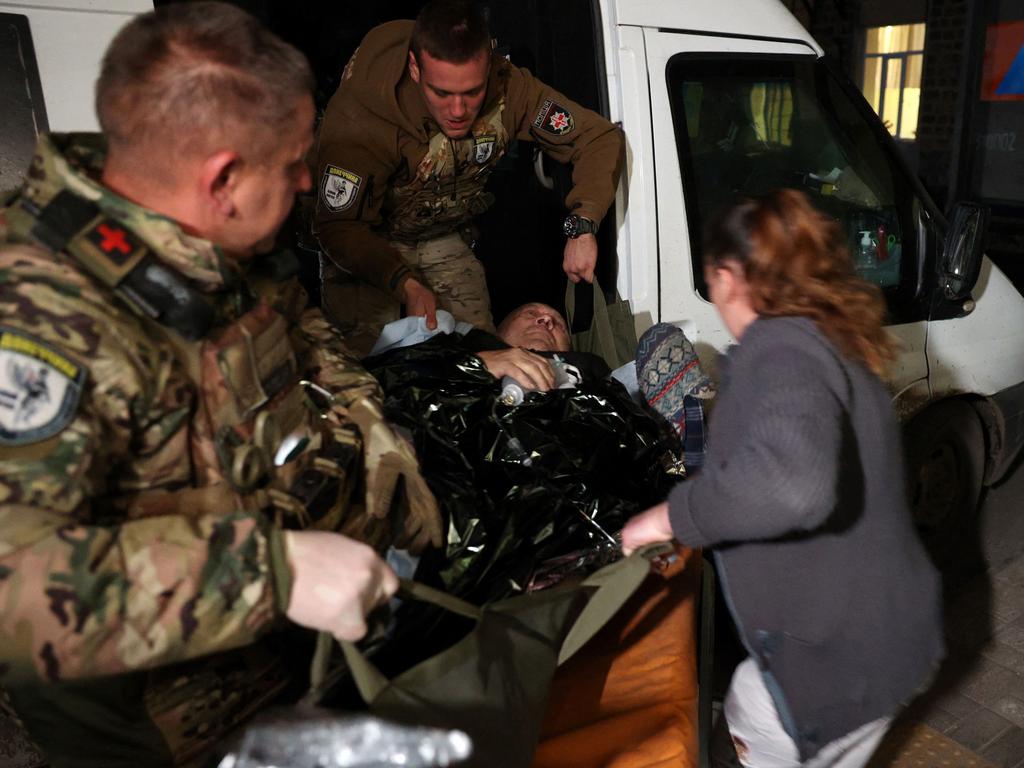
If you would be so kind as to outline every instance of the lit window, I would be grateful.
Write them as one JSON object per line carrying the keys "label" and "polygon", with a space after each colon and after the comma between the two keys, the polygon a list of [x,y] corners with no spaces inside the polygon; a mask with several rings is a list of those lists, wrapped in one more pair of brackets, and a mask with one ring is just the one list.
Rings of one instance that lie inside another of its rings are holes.
{"label": "lit window", "polygon": [[912,140],[916,138],[920,98],[925,35],[925,23],[867,28],[862,92],[884,123],[891,134],[899,139]]}

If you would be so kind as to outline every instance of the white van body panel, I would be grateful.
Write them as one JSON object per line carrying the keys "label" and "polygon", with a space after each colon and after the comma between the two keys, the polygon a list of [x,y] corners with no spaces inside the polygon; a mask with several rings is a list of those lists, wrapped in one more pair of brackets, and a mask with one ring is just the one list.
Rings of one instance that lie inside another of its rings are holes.
{"label": "white van body panel", "polygon": [[0,12],[25,15],[28,19],[37,60],[50,131],[58,132],[98,130],[94,107],[94,88],[103,53],[111,40],[123,25],[135,15],[152,10],[153,4],[147,0],[46,0],[42,2],[11,2],[0,0]]}
{"label": "white van body panel", "polygon": [[978,283],[972,293],[975,304],[973,311],[963,317],[930,323],[928,343],[930,393],[936,398],[958,393],[994,394],[1024,381],[1024,301],[1007,277],[986,257],[983,261]]}
{"label": "white van body panel", "polygon": [[821,55],[821,50],[801,24],[781,3],[768,0],[737,0],[709,2],[653,0],[615,0],[617,24],[645,27],[653,29],[668,29],[743,38],[747,37],[802,41]]}
{"label": "white van body panel", "polygon": [[615,120],[621,122],[626,138],[626,156],[624,170],[616,199],[618,272],[617,287],[621,296],[630,298],[638,334],[655,323],[660,315],[659,308],[658,218],[655,214],[657,196],[653,138],[649,117],[650,105],[643,29],[626,27],[620,28],[617,56],[621,86],[621,113]]}

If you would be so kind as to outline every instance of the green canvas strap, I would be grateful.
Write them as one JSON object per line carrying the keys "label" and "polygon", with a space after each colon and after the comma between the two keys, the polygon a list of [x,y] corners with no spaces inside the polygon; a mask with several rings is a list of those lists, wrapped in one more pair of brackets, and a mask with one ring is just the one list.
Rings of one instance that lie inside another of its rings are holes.
{"label": "green canvas strap", "polygon": [[[592,283],[593,299],[593,312],[591,326],[589,330],[578,333],[591,333],[591,348],[587,350],[579,350],[598,354],[608,360],[613,360],[616,356],[616,342],[613,334],[610,315],[604,293],[595,277]],[[575,301],[575,291],[577,284],[567,281],[565,300],[566,318],[571,332],[576,312]]]}
{"label": "green canvas strap", "polygon": [[373,703],[390,682],[353,642],[347,641],[339,641],[346,661],[354,681],[361,696],[366,703]]}
{"label": "green canvas strap", "polygon": [[[608,335],[608,341],[614,345],[614,341],[611,337],[608,330],[610,326],[607,303],[603,292],[595,275],[591,286],[593,293],[593,318],[592,327],[602,327]],[[575,302],[575,295],[577,284],[567,280],[565,298],[566,319],[570,328],[572,327],[576,311]]]}
{"label": "green canvas strap", "polygon": [[482,618],[483,609],[464,600],[437,589],[409,579],[400,579],[398,594],[401,597],[431,604],[453,613],[478,621]]}
{"label": "green canvas strap", "polygon": [[[579,586],[596,589],[563,641],[557,661],[560,666],[586,644],[614,615],[636,590],[650,572],[650,559],[672,551],[672,544],[665,543],[651,545],[588,576]],[[374,702],[390,682],[353,642],[339,641],[350,673],[363,700],[368,703]],[[484,609],[441,591],[404,578],[400,583],[399,596],[431,604],[456,614],[478,621],[483,617]],[[315,704],[346,669],[342,668],[327,672],[334,639],[329,633],[320,633],[311,668],[311,689],[305,700]]]}
{"label": "green canvas strap", "polygon": [[[448,611],[478,622],[483,614],[483,609],[468,602],[437,589],[409,579],[400,579],[398,596],[434,605]],[[387,679],[365,656],[355,643],[347,641],[338,641],[343,651],[349,669],[360,693],[366,702],[373,701],[388,683]],[[335,681],[344,668],[330,672],[330,660],[335,641],[331,633],[321,632],[318,636],[311,665],[310,676],[311,689],[306,699],[315,703]]]}
{"label": "green canvas strap", "polygon": [[590,599],[570,630],[562,644],[557,661],[559,667],[577,652],[609,621],[636,590],[650,572],[650,562],[653,558],[673,551],[673,546],[667,542],[648,546],[627,557],[601,569],[583,581],[584,587],[597,587],[597,591]]}

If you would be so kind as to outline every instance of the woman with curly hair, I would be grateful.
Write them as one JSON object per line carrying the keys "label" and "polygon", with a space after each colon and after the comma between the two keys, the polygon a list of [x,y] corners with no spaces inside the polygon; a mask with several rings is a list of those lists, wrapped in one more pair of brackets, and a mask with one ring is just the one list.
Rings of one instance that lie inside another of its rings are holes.
{"label": "woman with curly hair", "polygon": [[930,679],[942,656],[940,581],[915,532],[906,500],[901,440],[889,393],[880,378],[895,349],[884,328],[884,304],[878,290],[857,277],[836,225],[812,207],[802,193],[784,189],[760,199],[745,200],[718,215],[705,230],[704,262],[710,297],[737,344],[720,362],[722,382],[710,426],[711,442],[703,472],[673,489],[667,501],[631,519],[622,532],[624,551],[673,537],[689,547],[713,548],[724,595],[749,657],[734,672],[723,710],[742,765],[763,768],[865,765],[897,711]]}

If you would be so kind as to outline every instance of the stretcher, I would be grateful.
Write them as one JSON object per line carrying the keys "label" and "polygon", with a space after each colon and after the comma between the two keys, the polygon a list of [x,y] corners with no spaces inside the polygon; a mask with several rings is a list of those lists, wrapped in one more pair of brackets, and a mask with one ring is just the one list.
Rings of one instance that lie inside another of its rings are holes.
{"label": "stretcher", "polygon": [[567,661],[555,675],[532,768],[697,768],[701,760],[699,721],[697,643],[700,618],[702,559],[699,551],[682,550],[676,562],[662,573],[652,573],[626,606],[575,656]]}

